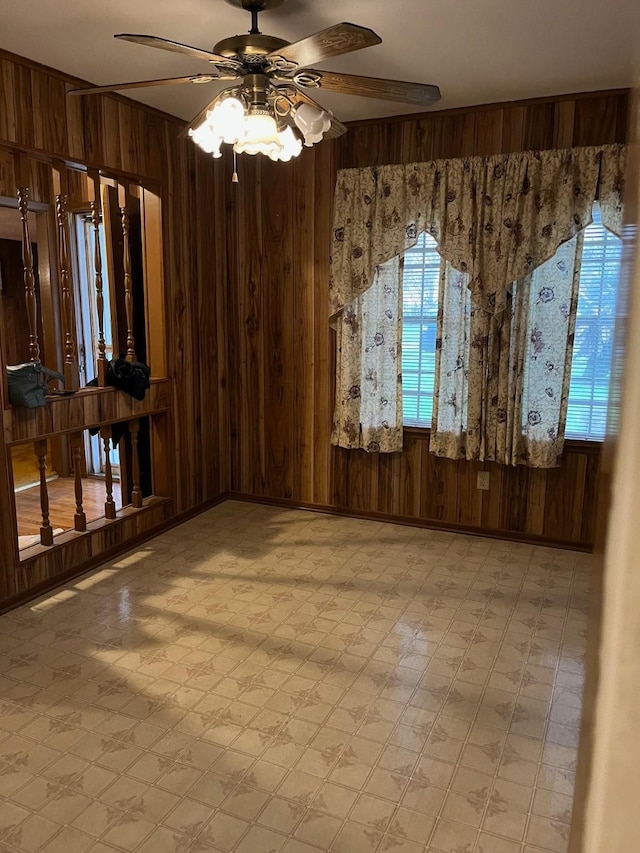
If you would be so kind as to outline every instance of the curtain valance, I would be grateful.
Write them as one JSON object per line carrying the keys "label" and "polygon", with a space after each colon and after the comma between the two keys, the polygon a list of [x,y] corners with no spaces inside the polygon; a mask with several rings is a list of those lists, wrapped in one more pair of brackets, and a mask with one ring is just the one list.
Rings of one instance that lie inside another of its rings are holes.
{"label": "curtain valance", "polygon": [[330,288],[330,314],[334,322],[341,311],[369,288],[379,266],[415,244],[420,233],[426,230],[437,242],[440,255],[456,269],[467,274],[474,304],[493,314],[506,308],[512,283],[528,275],[554,255],[558,248],[590,223],[593,203],[599,197],[604,226],[620,236],[626,148],[620,144],[559,150],[518,152],[509,154],[345,170],[339,171],[335,193]]}

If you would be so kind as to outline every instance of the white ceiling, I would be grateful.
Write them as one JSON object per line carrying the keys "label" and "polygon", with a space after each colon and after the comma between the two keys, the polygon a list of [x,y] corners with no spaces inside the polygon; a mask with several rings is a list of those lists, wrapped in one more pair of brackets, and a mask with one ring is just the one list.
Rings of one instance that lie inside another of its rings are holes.
{"label": "white ceiling", "polygon": [[[640,14],[638,0],[288,0],[279,8],[261,15],[261,31],[293,41],[343,20],[374,28],[384,43],[319,65],[337,71],[438,84],[444,96],[437,109],[565,93],[629,86],[633,80],[632,59]],[[220,0],[0,0],[0,47],[98,84],[207,72],[207,63],[112,39],[113,33],[126,32],[152,34],[210,49],[219,39],[249,30],[249,14]],[[214,83],[203,86],[174,86],[128,92],[129,96],[188,120],[226,84]],[[317,98],[345,121],[419,111],[393,102],[323,93]]]}

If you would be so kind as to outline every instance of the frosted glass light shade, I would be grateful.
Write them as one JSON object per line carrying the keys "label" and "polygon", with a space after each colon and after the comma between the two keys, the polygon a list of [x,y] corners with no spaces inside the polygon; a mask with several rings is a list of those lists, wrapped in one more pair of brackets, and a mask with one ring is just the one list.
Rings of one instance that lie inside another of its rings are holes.
{"label": "frosted glass light shade", "polygon": [[247,115],[244,120],[244,131],[234,146],[236,153],[245,153],[253,155],[259,153],[269,156],[273,153],[281,153],[283,146],[278,136],[276,121],[272,116],[261,112]]}
{"label": "frosted glass light shade", "polygon": [[218,158],[222,156],[220,149],[222,138],[216,135],[206,120],[196,128],[189,131],[189,134],[193,141],[206,153],[211,154],[214,158]]}
{"label": "frosted glass light shade", "polygon": [[238,99],[233,97],[229,97],[215,105],[213,109],[207,113],[207,119],[215,134],[220,136],[225,143],[232,144],[240,137],[243,131],[245,120],[245,111],[243,103]]}
{"label": "frosted glass light shade", "polygon": [[324,134],[331,128],[331,114],[327,111],[317,109],[310,104],[302,103],[295,109],[294,116],[295,124],[304,136],[305,145],[309,147],[321,141]]}
{"label": "frosted glass light shade", "polygon": [[207,153],[211,153],[214,158],[222,157],[220,147],[223,142],[233,144],[243,132],[245,117],[244,105],[238,98],[230,97],[218,103],[212,109],[208,111],[205,120],[197,128],[190,130],[189,134],[195,143]]}
{"label": "frosted glass light shade", "polygon": [[298,157],[302,150],[302,142],[294,133],[291,127],[288,126],[277,135],[282,145],[282,150],[279,152],[273,152],[269,154],[270,158],[275,161],[289,162],[294,157]]}
{"label": "frosted glass light shade", "polygon": [[243,100],[231,95],[220,100],[207,113],[200,125],[190,130],[189,135],[200,148],[215,158],[221,157],[221,147],[223,143],[232,145],[236,153],[262,154],[276,161],[287,162],[301,153],[303,141],[308,147],[320,141],[331,125],[331,113],[315,108],[309,104],[303,103],[291,110],[290,116],[295,124],[287,125],[279,133],[272,105],[245,107]]}

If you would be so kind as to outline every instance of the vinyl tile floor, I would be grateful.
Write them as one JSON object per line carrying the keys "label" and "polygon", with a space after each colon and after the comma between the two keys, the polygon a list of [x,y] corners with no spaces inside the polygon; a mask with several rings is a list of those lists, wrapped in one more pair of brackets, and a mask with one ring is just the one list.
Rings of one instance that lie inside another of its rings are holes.
{"label": "vinyl tile floor", "polygon": [[229,501],[165,533],[122,558],[0,618],[0,850],[4,853],[104,853],[123,850],[144,853],[382,853],[566,853],[576,764],[591,557],[568,551]]}

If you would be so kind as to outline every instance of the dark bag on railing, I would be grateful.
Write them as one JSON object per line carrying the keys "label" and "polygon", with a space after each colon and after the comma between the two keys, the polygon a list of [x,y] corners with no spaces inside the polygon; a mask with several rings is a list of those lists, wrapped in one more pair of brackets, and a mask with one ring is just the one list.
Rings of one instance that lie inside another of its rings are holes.
{"label": "dark bag on railing", "polygon": [[64,375],[49,369],[39,362],[30,362],[6,367],[8,381],[9,401],[12,405],[30,408],[44,407],[46,403],[45,396],[47,392],[47,383],[53,380],[64,382]]}
{"label": "dark bag on railing", "polygon": [[144,399],[146,390],[150,388],[150,367],[142,362],[129,362],[122,358],[110,360],[107,370],[106,379],[107,384],[119,388],[139,401]]}

